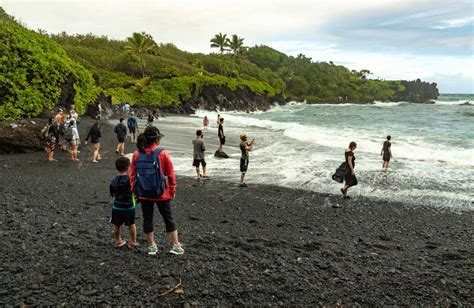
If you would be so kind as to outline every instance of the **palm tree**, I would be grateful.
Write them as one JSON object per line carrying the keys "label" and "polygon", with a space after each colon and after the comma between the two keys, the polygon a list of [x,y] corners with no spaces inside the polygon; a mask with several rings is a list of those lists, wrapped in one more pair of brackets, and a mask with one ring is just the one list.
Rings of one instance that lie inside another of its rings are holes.
{"label": "palm tree", "polygon": [[127,42],[124,48],[128,51],[132,53],[137,57],[139,61],[142,74],[142,77],[145,77],[145,63],[144,58],[146,54],[151,54],[157,46],[156,42],[153,40],[152,36],[144,32],[140,33],[135,32],[131,37],[127,38]]}
{"label": "palm tree", "polygon": [[224,54],[222,53],[227,50],[225,47],[228,47],[228,41],[227,34],[218,33],[220,34],[216,34],[215,37],[210,40],[211,44],[210,47],[213,48],[219,48],[220,54]]}
{"label": "palm tree", "polygon": [[241,38],[239,37],[235,34],[233,34],[231,39],[227,38],[226,43],[228,44],[227,45],[234,54],[236,56],[242,56],[243,52],[245,51],[245,47],[243,45],[244,38]]}

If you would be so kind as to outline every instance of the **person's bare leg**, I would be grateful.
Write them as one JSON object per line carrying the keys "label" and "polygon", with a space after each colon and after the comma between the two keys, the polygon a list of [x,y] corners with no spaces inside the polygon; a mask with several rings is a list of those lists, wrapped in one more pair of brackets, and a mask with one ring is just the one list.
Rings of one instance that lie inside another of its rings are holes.
{"label": "person's bare leg", "polygon": [[129,231],[131,242],[132,244],[136,244],[136,225],[134,224],[129,227]]}
{"label": "person's bare leg", "polygon": [[204,166],[203,169],[203,176],[206,177],[207,175],[207,166]]}
{"label": "person's bare leg", "polygon": [[245,173],[241,173],[240,180],[240,184],[243,184],[244,182]]}
{"label": "person's bare leg", "polygon": [[173,231],[168,233],[170,238],[170,240],[174,246],[181,247],[181,243],[180,245],[178,238],[178,234],[177,230]]}
{"label": "person's bare leg", "polygon": [[200,177],[200,168],[198,167],[196,167],[196,172],[198,180]]}
{"label": "person's bare leg", "polygon": [[148,245],[148,247],[153,246],[155,244],[154,233],[155,232],[151,232],[149,233],[145,233],[145,237],[147,241]]}
{"label": "person's bare leg", "polygon": [[113,231],[115,239],[116,244],[117,243],[122,241],[120,234],[120,226],[115,226],[114,224],[113,229]]}

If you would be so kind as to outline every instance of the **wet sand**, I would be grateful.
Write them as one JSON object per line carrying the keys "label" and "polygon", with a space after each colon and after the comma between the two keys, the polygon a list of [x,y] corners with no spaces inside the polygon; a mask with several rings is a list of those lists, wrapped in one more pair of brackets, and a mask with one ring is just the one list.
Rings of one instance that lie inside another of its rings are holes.
{"label": "wet sand", "polygon": [[[161,231],[164,227],[158,212],[154,218],[159,252],[156,257],[149,257],[142,251],[146,245],[143,239],[141,209],[137,208],[138,239],[142,250],[114,249],[110,223],[111,201],[108,195],[108,184],[114,174],[115,140],[110,126],[104,126],[102,139],[103,159],[99,164],[91,164],[91,146],[82,146],[79,163],[68,161],[66,153],[57,153],[58,163],[47,162],[45,153],[0,155],[1,235],[0,305],[41,305],[52,304],[81,305],[139,305],[144,304],[225,306],[236,305],[309,306],[341,304],[351,306],[381,306],[386,305],[473,306],[474,276],[473,211],[458,213],[427,207],[418,207],[392,202],[381,203],[362,197],[352,200],[341,200],[340,196],[265,185],[252,185],[244,190],[235,184],[215,177],[208,181],[197,182],[194,178],[178,175],[177,197],[173,202],[175,218],[186,253],[182,256],[170,255],[168,238]],[[174,125],[171,118],[168,124],[157,124],[165,135],[163,145],[173,155],[189,155],[192,149],[190,145],[195,129]],[[182,293],[173,292],[163,297],[158,296],[177,284],[178,279],[182,281]],[[217,145],[214,131],[205,139],[209,149]],[[80,128],[81,137],[85,136],[90,120],[84,120]],[[238,153],[237,145],[231,143],[228,151]]]}

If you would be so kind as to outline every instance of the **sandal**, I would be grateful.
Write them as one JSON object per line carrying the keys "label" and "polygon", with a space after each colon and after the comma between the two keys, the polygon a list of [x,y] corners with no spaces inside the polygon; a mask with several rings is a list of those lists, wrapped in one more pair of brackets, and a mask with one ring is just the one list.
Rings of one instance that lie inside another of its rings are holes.
{"label": "sandal", "polygon": [[117,242],[116,240],[115,244],[115,248],[119,248],[124,246],[126,243],[126,241],[125,240],[121,240],[121,242]]}

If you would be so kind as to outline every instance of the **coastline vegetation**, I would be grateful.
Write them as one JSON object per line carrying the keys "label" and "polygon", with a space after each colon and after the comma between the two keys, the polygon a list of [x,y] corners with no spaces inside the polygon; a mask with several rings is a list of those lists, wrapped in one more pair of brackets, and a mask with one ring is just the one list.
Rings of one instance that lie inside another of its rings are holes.
{"label": "coastline vegetation", "polygon": [[150,106],[165,106],[175,104],[197,97],[204,86],[223,86],[231,89],[246,88],[259,95],[281,96],[288,100],[307,100],[311,102],[346,99],[352,101],[389,100],[405,89],[400,82],[369,79],[370,71],[353,71],[331,62],[316,62],[302,54],[290,56],[264,45],[244,47],[244,39],[237,35],[217,34],[210,40],[210,47],[218,49],[218,53],[205,54],[182,51],[171,43],[157,43],[150,34],[136,32],[125,40],[116,40],[92,34],[48,34],[41,30],[34,32],[17,23],[0,8],[0,72],[0,96],[5,100],[0,106],[0,119],[12,119],[39,115],[44,109],[53,107],[61,94],[61,89],[72,80],[75,94],[74,101],[79,111],[84,111],[87,104],[92,104],[100,92],[112,96],[114,104],[126,101],[133,105]]}

